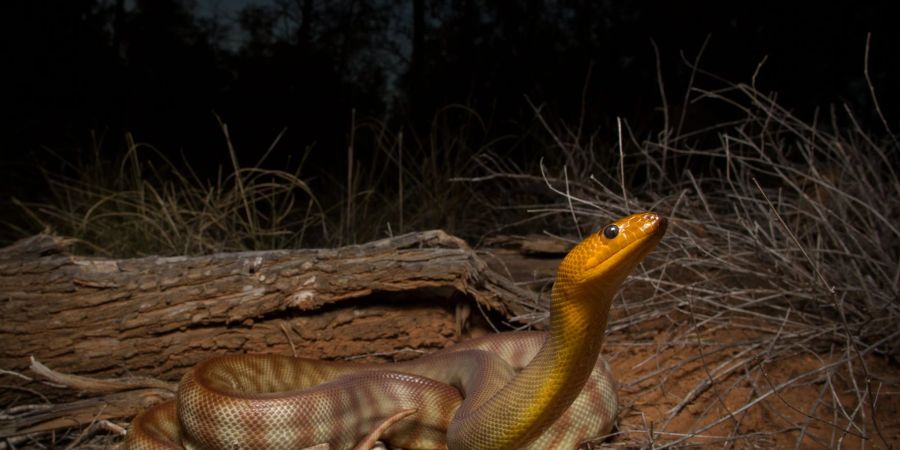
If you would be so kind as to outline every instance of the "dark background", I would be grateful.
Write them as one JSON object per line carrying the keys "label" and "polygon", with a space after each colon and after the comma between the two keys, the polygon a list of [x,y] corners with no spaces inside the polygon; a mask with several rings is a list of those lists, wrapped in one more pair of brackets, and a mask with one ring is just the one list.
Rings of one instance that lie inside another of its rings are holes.
{"label": "dark background", "polygon": [[[587,126],[614,131],[615,117],[622,117],[639,131],[661,127],[659,69],[673,110],[678,109],[691,71],[684,61],[693,61],[707,42],[699,66],[729,81],[749,83],[758,64],[766,59],[755,81],[763,92],[777,92],[781,103],[803,117],[812,117],[817,108],[848,104],[866,127],[881,131],[863,75],[866,34],[872,32],[869,73],[890,125],[897,127],[900,45],[895,2],[741,2],[527,1],[489,2],[473,0],[358,0],[354,1],[260,0],[254,3],[160,0],[21,0],[3,2],[0,13],[3,33],[2,160],[6,168],[42,162],[46,148],[63,157],[90,151],[112,159],[123,151],[125,131],[168,155],[183,156],[194,166],[213,168],[228,158],[216,115],[228,124],[241,161],[252,165],[285,127],[287,132],[265,164],[277,166],[311,146],[310,165],[326,169],[342,166],[354,108],[358,119],[373,118],[420,140],[427,136],[436,110],[458,102],[479,113],[493,134],[516,133],[533,126],[534,114],[525,97],[542,106],[547,117],[561,123],[576,123],[584,109]],[[659,68],[653,46],[658,46]]]}

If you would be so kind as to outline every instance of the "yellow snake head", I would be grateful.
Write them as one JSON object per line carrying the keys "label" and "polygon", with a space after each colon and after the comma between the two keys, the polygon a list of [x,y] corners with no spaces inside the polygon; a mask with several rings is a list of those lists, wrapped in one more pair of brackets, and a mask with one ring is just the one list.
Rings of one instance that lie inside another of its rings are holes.
{"label": "yellow snake head", "polygon": [[560,265],[556,282],[559,288],[564,289],[567,298],[594,300],[588,302],[601,309],[608,309],[609,305],[597,304],[596,300],[611,300],[628,275],[661,240],[666,228],[666,220],[653,212],[644,212],[625,217],[609,224],[587,237],[567,255]]}
{"label": "yellow snake head", "polygon": [[606,326],[604,319],[599,325],[596,321],[597,317],[606,317],[613,297],[627,276],[657,244],[661,240],[667,225],[666,220],[655,213],[645,212],[625,217],[609,224],[587,237],[566,256],[560,265],[557,276],[553,304],[564,308],[575,307],[578,311],[554,311],[550,317],[556,317],[577,314],[579,319],[591,321],[593,326]]}

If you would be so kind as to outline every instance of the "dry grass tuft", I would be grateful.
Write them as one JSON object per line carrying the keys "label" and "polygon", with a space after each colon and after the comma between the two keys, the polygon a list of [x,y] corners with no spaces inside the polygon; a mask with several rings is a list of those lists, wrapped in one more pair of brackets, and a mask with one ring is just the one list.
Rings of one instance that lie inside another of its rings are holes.
{"label": "dry grass tuft", "polygon": [[252,166],[241,165],[226,124],[220,122],[231,167],[220,168],[213,179],[198,175],[187,162],[176,163],[148,144],[138,143],[127,134],[124,156],[112,163],[102,160],[98,143],[87,161],[59,160],[65,170],[41,171],[49,190],[49,200],[13,200],[26,220],[5,220],[5,225],[22,237],[47,229],[80,240],[82,252],[121,256],[205,254],[232,251],[339,246],[368,241],[413,230],[440,228],[452,233],[474,233],[485,220],[496,220],[496,214],[478,208],[470,186],[450,181],[478,169],[474,156],[489,152],[497,142],[489,140],[487,126],[474,110],[453,104],[436,113],[429,136],[411,138],[376,120],[352,121],[343,177],[324,168],[304,166],[313,149],[307,148],[295,168],[288,170],[263,169],[264,162],[282,139],[284,131],[276,137],[264,155]]}
{"label": "dry grass tuft", "polygon": [[[199,254],[276,247],[290,247],[304,241],[304,235],[311,230],[323,232],[323,210],[317,199],[299,173],[240,166],[229,142],[229,153],[233,165],[228,173],[220,170],[215,180],[202,180],[186,165],[178,166],[149,145],[137,143],[128,135],[126,152],[120,160],[110,166],[98,156],[75,168],[73,177],[45,171],[44,175],[52,197],[49,202],[17,202],[28,216],[41,227],[80,239],[88,247],[83,250],[109,255],[166,255]],[[228,142],[228,129],[223,123],[222,129]]]}

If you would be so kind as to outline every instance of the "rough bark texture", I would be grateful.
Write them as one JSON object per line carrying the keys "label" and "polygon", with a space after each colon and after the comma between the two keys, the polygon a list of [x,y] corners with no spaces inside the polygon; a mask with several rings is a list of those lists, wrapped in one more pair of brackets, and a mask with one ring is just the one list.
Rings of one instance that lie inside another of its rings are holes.
{"label": "rough bark texture", "polygon": [[118,260],[76,256],[66,253],[66,239],[41,234],[0,250],[0,368],[24,373],[32,356],[55,371],[102,377],[143,375],[176,381],[188,367],[215,354],[237,352],[276,352],[318,358],[339,358],[369,354],[395,359],[406,359],[455,342],[471,305],[509,317],[530,313],[536,295],[492,271],[464,242],[441,231],[428,231],[337,249],[244,252],[195,257],[149,257]]}

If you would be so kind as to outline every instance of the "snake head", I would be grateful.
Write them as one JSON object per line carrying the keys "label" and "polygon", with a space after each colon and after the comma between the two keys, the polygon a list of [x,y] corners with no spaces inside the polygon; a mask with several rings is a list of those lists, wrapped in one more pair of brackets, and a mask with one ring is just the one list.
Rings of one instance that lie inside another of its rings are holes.
{"label": "snake head", "polygon": [[[600,298],[611,298],[627,276],[658,243],[664,234],[667,224],[667,220],[652,212],[643,212],[622,218],[611,223],[587,237],[568,254],[560,265],[557,277],[557,283],[563,283],[567,288],[596,293],[601,290]],[[596,294],[589,297],[596,298]]]}

